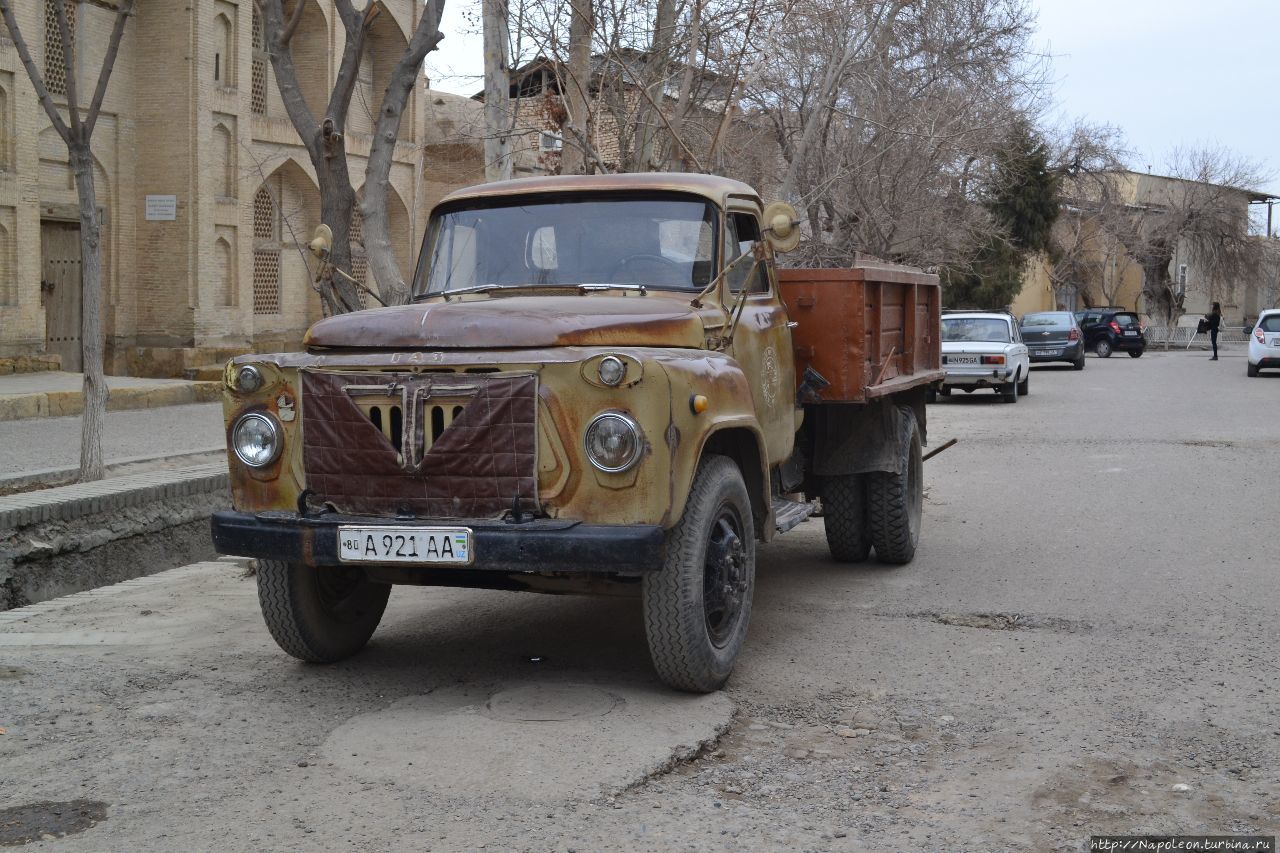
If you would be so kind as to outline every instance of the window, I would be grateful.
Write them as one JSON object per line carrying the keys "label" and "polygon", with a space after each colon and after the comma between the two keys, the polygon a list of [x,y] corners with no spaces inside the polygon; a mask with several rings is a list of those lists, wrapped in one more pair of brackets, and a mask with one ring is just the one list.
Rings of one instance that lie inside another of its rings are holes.
{"label": "window", "polygon": [[224,12],[216,15],[214,22],[214,54],[213,77],[214,82],[223,87],[231,87],[235,86],[234,67],[234,29],[230,16]]}
{"label": "window", "polygon": [[[760,239],[758,224],[754,215],[746,213],[730,213],[727,218],[726,249],[726,264],[732,263],[737,259],[752,252],[754,246]],[[767,292],[769,288],[767,267],[762,263],[757,265],[753,260],[743,259],[727,275],[729,287],[734,293],[742,290],[750,277],[750,292]]]}
{"label": "window", "polygon": [[215,123],[213,130],[213,151],[218,169],[217,194],[225,198],[234,198],[238,195],[237,190],[237,175],[235,161],[235,143],[231,132],[224,123]]}
{"label": "window", "polygon": [[1139,325],[1139,319],[1137,315],[1132,313],[1118,313],[1114,315],[1114,321],[1120,325]]}
{"label": "window", "polygon": [[715,207],[699,198],[672,193],[624,196],[529,197],[521,203],[466,207],[456,206],[436,216],[429,227],[415,291],[419,296],[466,288],[553,285],[619,285],[699,291],[710,282],[714,259]]}
{"label": "window", "polygon": [[1010,342],[1010,324],[1005,320],[997,318],[965,317],[943,317],[942,322],[942,341],[947,342],[997,342],[1006,343]]}
{"label": "window", "polygon": [[253,263],[253,313],[257,315],[279,314],[281,310],[281,277],[280,273],[281,251],[279,240],[279,221],[274,200],[265,184],[255,193],[253,209],[253,232],[254,240]]}
{"label": "window", "polygon": [[76,5],[70,0],[46,0],[45,11],[45,35],[44,78],[47,90],[51,93],[65,95],[67,91],[66,58],[58,20],[58,11],[59,5],[65,9],[71,45],[74,49],[75,37]]}
{"label": "window", "polygon": [[[4,86],[0,85],[0,173],[11,170],[9,153],[11,146],[11,123],[9,117],[9,98],[7,90]],[[4,72],[0,72],[0,81],[4,81],[4,77],[9,76]]]}
{"label": "window", "polygon": [[560,133],[549,131],[541,131],[539,134],[539,151],[544,153],[561,151],[563,146],[563,139]]}
{"label": "window", "polygon": [[1258,324],[1261,329],[1265,332],[1280,332],[1280,314],[1270,314],[1264,316]]}
{"label": "window", "polygon": [[250,105],[252,114],[265,115],[267,111],[267,57],[265,33],[262,18],[255,5],[252,14],[252,45]]}

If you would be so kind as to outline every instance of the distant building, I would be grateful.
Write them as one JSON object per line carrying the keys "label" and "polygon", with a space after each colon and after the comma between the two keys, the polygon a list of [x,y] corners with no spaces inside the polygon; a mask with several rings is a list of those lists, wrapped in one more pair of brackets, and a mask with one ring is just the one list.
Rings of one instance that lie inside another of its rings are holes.
{"label": "distant building", "polygon": [[[1114,305],[1149,315],[1158,315],[1157,306],[1149,305],[1143,295],[1143,269],[1114,235],[1106,232],[1095,215],[1100,201],[1098,192],[1085,190],[1073,194],[1068,184],[1064,206],[1057,227],[1067,229],[1082,248],[1072,264],[1055,266],[1042,256],[1031,261],[1024,278],[1024,287],[1012,306],[1016,314],[1048,310],[1080,310],[1087,307]],[[1221,302],[1227,323],[1237,324],[1243,316],[1256,317],[1270,293],[1266,281],[1220,281],[1199,266],[1186,245],[1175,246],[1169,266],[1170,279],[1185,292],[1183,308],[1188,316],[1206,314],[1213,301]],[[1107,176],[1108,203],[1156,211],[1177,207],[1181,195],[1197,184],[1182,179],[1123,170]],[[1249,204],[1268,200],[1270,196],[1250,190],[1213,186],[1238,212],[1238,226],[1242,235],[1249,231]]]}
{"label": "distant building", "polygon": [[[232,352],[298,346],[303,330],[321,314],[303,246],[320,217],[313,167],[283,109],[268,56],[261,22],[252,0],[137,0],[119,55],[94,140],[96,187],[103,220],[104,304],[108,372],[165,375],[219,362]],[[0,355],[56,352],[69,370],[79,367],[79,252],[76,196],[64,146],[40,107],[13,45],[0,34]],[[347,145],[353,182],[360,189],[375,116],[386,83],[425,7],[418,0],[374,0],[381,12],[374,18],[348,120]],[[401,264],[408,274],[423,232],[429,184],[422,180],[430,96],[418,85],[407,103],[391,172],[390,225]],[[304,94],[313,111],[322,116],[342,50],[344,33],[330,0],[304,0],[308,5],[292,43]],[[18,22],[55,99],[64,103],[67,89],[52,2],[26,0],[13,4]],[[114,0],[69,1],[80,69],[76,88],[87,102],[115,15]],[[367,276],[362,246],[355,247],[355,274]]]}

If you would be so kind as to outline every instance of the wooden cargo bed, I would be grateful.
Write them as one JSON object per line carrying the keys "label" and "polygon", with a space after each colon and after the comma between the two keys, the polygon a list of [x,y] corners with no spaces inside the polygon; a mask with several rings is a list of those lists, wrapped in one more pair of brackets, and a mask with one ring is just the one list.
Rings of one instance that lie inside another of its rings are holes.
{"label": "wooden cargo bed", "polygon": [[910,267],[864,262],[849,269],[778,269],[780,292],[791,319],[798,324],[793,330],[797,386],[802,384],[806,369],[811,367],[831,384],[817,392],[823,402],[863,402],[941,380],[940,325],[941,298],[938,277]]}

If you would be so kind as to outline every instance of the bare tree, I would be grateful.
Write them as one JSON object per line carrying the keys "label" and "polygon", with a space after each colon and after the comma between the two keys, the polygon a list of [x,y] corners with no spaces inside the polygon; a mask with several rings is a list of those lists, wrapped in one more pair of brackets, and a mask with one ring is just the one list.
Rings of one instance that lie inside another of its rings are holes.
{"label": "bare tree", "polygon": [[1170,159],[1168,178],[1137,176],[1132,198],[1113,222],[1112,231],[1143,271],[1143,295],[1148,313],[1158,316],[1171,328],[1185,312],[1186,287],[1174,275],[1174,264],[1185,262],[1203,278],[1209,300],[1221,299],[1237,281],[1261,278],[1265,265],[1264,245],[1248,234],[1248,192],[1267,179],[1254,162],[1221,148],[1177,149]]}
{"label": "bare tree", "polygon": [[[333,230],[331,264],[342,273],[321,283],[321,295],[326,314],[342,313],[361,309],[358,289],[351,275],[351,224],[357,200],[351,180],[346,149],[346,123],[369,30],[382,7],[371,3],[362,10],[355,9],[351,0],[334,0],[334,6],[345,33],[345,43],[323,117],[316,116],[304,96],[293,57],[292,41],[308,5],[307,0],[295,0],[287,15],[283,0],[254,0],[261,14],[272,67],[284,107],[312,162],[319,186],[322,221]],[[422,60],[410,61],[417,51],[423,56],[441,40],[438,30],[444,0],[432,0],[424,11],[408,49],[385,91],[369,158],[375,185],[366,184],[365,215],[372,211],[374,234],[369,246],[371,264],[380,288],[387,288],[382,301],[402,300],[408,294],[392,253],[386,222],[387,181],[401,114]]]}
{"label": "bare tree", "polygon": [[115,19],[91,100],[85,110],[78,96],[75,45],[66,10],[66,0],[47,0],[56,4],[56,14],[65,70],[67,106],[67,120],[52,99],[21,32],[8,0],[0,0],[0,13],[44,111],[67,148],[79,202],[81,256],[81,340],[83,368],[83,410],[79,478],[83,481],[102,479],[104,472],[102,432],[108,394],[104,373],[104,337],[102,319],[101,223],[98,214],[91,148],[91,142],[128,19],[132,13],[133,0],[122,0],[117,7]]}
{"label": "bare tree", "polygon": [[485,123],[486,131],[484,141],[486,181],[511,179],[513,167],[509,135],[511,130],[512,120],[509,94],[510,82],[509,48],[510,44],[508,0],[482,0],[485,96]]}
{"label": "bare tree", "polygon": [[1030,47],[1033,15],[1023,0],[941,0],[929,3],[900,3],[889,0],[815,0],[798,6],[773,29],[768,60],[747,95],[760,120],[770,124],[787,174],[778,192],[793,201],[806,220],[806,241],[788,262],[840,264],[865,254],[928,267],[966,268],[981,248],[1002,240],[1001,228],[982,202],[996,179],[998,157],[1014,126],[1035,116],[1044,73]]}
{"label": "bare tree", "polygon": [[367,163],[362,208],[364,223],[364,240],[369,264],[384,304],[402,304],[408,301],[410,292],[396,258],[389,231],[388,194],[390,171],[404,108],[418,78],[426,55],[437,47],[443,37],[438,28],[445,0],[429,0],[405,52],[392,73],[383,97]]}
{"label": "bare tree", "polygon": [[562,140],[562,174],[582,174],[588,171],[589,158],[585,154],[583,142],[591,137],[589,90],[591,78],[591,52],[594,21],[593,0],[570,0],[571,20],[569,29],[567,74],[564,88],[567,92],[565,122],[561,127],[571,135],[569,141]]}

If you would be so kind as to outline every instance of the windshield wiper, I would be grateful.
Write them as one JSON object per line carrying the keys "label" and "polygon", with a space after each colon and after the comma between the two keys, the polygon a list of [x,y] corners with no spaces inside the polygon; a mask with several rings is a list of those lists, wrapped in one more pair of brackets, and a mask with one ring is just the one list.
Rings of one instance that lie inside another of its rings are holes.
{"label": "windshield wiper", "polygon": [[584,283],[577,285],[577,289],[581,292],[600,291],[613,289],[637,291],[642,294],[646,294],[646,285],[640,284],[597,283]]}
{"label": "windshield wiper", "polygon": [[427,298],[437,295],[443,296],[447,302],[451,296],[460,294],[471,293],[480,293],[498,290],[506,290],[539,287],[543,285],[529,284],[508,285],[490,284],[485,284],[462,288],[451,289],[437,293],[427,293],[417,298]]}

